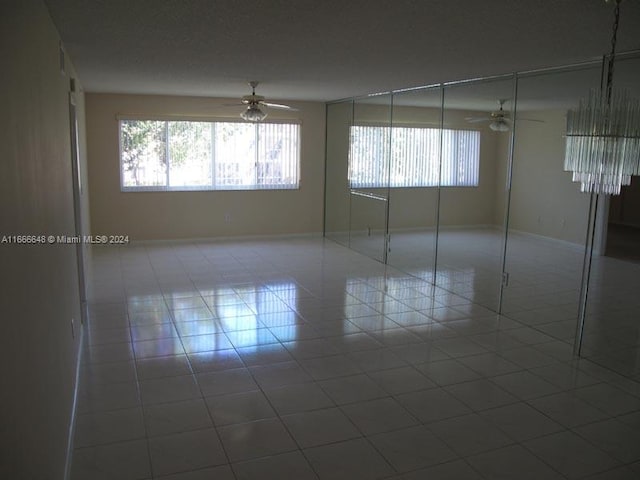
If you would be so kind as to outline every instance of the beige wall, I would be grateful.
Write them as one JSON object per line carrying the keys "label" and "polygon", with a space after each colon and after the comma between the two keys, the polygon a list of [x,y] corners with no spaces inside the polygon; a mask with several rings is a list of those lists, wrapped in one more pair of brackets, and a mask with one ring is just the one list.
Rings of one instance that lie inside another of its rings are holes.
{"label": "beige wall", "polygon": [[[0,244],[0,262],[2,273],[0,289],[3,324],[0,366],[1,392],[0,479],[63,479],[72,408],[77,355],[79,350],[80,312],[75,248],[70,245],[18,245]],[[68,63],[66,75],[61,74],[59,67],[59,37],[41,0],[2,1],[0,9],[0,57],[3,61],[0,91],[3,113],[0,128],[0,198],[1,212],[0,235],[72,235],[74,230],[73,216],[68,98],[69,78],[72,69]],[[71,318],[75,318],[76,338],[72,337]]]}
{"label": "beige wall", "polygon": [[333,238],[344,243],[347,240],[344,235],[349,229],[349,212],[350,204],[348,178],[349,127],[352,123],[352,102],[337,103],[328,105],[326,115],[327,120],[326,137],[326,195],[325,220],[325,233],[329,238]]}
{"label": "beige wall", "polygon": [[544,112],[521,112],[521,117],[542,119],[545,123],[531,122],[518,122],[515,139],[510,214],[510,229],[516,230],[579,244],[584,244],[588,220],[589,195],[579,192],[579,185],[571,181],[571,173],[563,170],[565,146],[566,119],[564,111],[546,111]]}
{"label": "beige wall", "polygon": [[507,133],[497,136],[496,150],[495,179],[495,187],[494,191],[495,195],[493,215],[493,224],[500,227],[504,226],[505,220],[508,191],[509,157],[511,145],[511,135]]}
{"label": "beige wall", "polygon": [[[188,97],[100,94],[91,93],[86,95],[87,113],[87,133],[91,206],[91,230],[93,234],[110,234],[128,235],[133,240],[148,240],[278,234],[321,233],[323,212],[325,115],[324,104],[308,102],[287,102],[301,110],[293,113],[273,110],[269,112],[270,118],[289,118],[301,120],[301,181],[299,190],[168,192],[120,192],[118,126],[117,115],[180,115],[213,118],[236,118],[241,108],[225,108],[220,105],[238,100]],[[224,221],[227,213],[231,221]]]}

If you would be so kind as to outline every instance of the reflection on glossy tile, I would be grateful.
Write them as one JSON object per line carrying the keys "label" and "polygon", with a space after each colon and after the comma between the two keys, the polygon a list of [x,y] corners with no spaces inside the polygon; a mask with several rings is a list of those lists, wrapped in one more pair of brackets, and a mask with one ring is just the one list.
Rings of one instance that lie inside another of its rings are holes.
{"label": "reflection on glossy tile", "polygon": [[189,361],[186,355],[182,354],[180,355],[175,355],[156,357],[138,360],[136,364],[138,380],[144,380],[169,376],[173,376],[188,375],[192,373]]}
{"label": "reflection on glossy tile", "polygon": [[[76,438],[72,479],[202,480],[207,479],[365,479],[369,478],[474,480],[478,478],[496,479],[635,478],[640,470],[640,389],[634,355],[636,306],[630,309],[603,300],[589,311],[586,351],[601,364],[573,358],[569,335],[577,295],[581,256],[568,247],[517,235],[509,244],[512,280],[504,293],[503,316],[486,309],[495,303],[494,232],[445,231],[446,240],[458,244],[475,235],[464,257],[443,253],[438,286],[431,285],[432,267],[422,268],[415,257],[410,261],[412,276],[319,238],[204,242],[101,248],[94,252],[92,285],[78,400]],[[624,274],[624,282],[613,282],[608,295],[635,290],[636,275]],[[420,232],[406,234],[417,242],[425,239]],[[579,457],[585,447],[589,458]]]}
{"label": "reflection on glossy tile", "polygon": [[261,344],[260,348],[252,347],[237,348],[236,351],[246,366],[251,366],[262,365],[274,363],[279,363],[293,360],[293,358],[287,349],[279,343],[262,345]]}
{"label": "reflection on glossy tile", "polygon": [[205,399],[212,419],[216,426],[238,423],[244,423],[257,420],[275,417],[276,415],[265,395],[260,391],[255,391],[209,397]]}
{"label": "reflection on glossy tile", "polygon": [[232,344],[228,338],[224,333],[213,333],[215,334],[210,334],[190,336],[185,336],[181,338],[182,343],[187,354],[188,353],[195,353],[216,350],[221,350],[233,348]]}
{"label": "reflection on glossy tile", "polygon": [[235,349],[221,349],[219,350],[207,351],[188,354],[188,360],[194,372],[199,373],[231,369],[243,367],[244,363],[238,354]]}
{"label": "reflection on glossy tile", "polygon": [[171,355],[178,355],[184,353],[184,349],[180,339],[173,337],[168,338],[161,338],[152,340],[138,341],[133,343],[133,348],[137,359],[140,359],[156,357],[163,357]]}

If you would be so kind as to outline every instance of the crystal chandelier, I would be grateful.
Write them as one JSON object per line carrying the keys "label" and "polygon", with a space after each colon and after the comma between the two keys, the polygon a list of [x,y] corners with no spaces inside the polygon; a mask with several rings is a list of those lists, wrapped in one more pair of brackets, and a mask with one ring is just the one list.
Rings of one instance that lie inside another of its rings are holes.
{"label": "crystal chandelier", "polygon": [[631,98],[627,91],[612,89],[616,43],[621,0],[615,0],[615,17],[608,65],[606,86],[604,90],[591,90],[588,98],[581,100],[577,109],[568,110],[567,119],[566,147],[564,169],[573,172],[573,181],[581,183],[581,192],[619,195],[622,185],[630,185],[632,175],[640,175],[640,101]]}

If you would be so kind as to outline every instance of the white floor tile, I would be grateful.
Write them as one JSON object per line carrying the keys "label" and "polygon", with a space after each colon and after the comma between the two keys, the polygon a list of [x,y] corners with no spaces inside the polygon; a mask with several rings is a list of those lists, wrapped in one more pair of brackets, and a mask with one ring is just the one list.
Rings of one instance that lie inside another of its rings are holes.
{"label": "white floor tile", "polygon": [[393,398],[385,398],[351,404],[340,407],[343,411],[364,435],[370,435],[413,426],[419,423],[417,419],[412,415]]}
{"label": "white floor tile", "polygon": [[352,480],[356,479],[365,480],[380,478],[390,475],[395,472],[388,462],[364,439],[355,439],[342,442],[306,449],[304,454],[321,480]]}
{"label": "white floor tile", "polygon": [[543,462],[533,454],[517,444],[466,458],[467,462],[485,478],[493,480],[511,480],[515,479],[524,480],[561,480],[565,478]]}
{"label": "white floor tile", "polygon": [[416,426],[372,436],[368,438],[376,448],[398,472],[406,472],[449,461],[458,457],[443,441],[439,439],[424,426]]}
{"label": "white floor tile", "polygon": [[601,450],[595,447],[574,433],[564,431],[524,442],[525,447],[548,464],[567,477],[573,479],[579,478],[609,470],[620,465],[620,462],[616,460]]}
{"label": "white floor tile", "polygon": [[228,395],[222,395],[205,398],[206,403],[212,419],[216,426],[221,426],[230,424],[251,422],[251,421],[275,417],[276,414],[265,395],[260,390]]}
{"label": "white floor tile", "polygon": [[478,414],[470,414],[435,422],[428,425],[429,430],[451,447],[457,454],[463,457],[472,455],[506,446],[514,442],[496,426],[491,422]]}
{"label": "white floor tile", "polygon": [[433,279],[433,265],[420,264],[424,259],[398,257],[398,242],[424,249],[424,233],[394,234],[393,258],[404,263],[413,276],[322,239],[293,239],[198,242],[105,248],[95,252],[87,331],[79,391],[77,437],[72,478],[162,479],[168,480],[310,478],[351,480],[384,477],[399,479],[550,479],[593,475],[594,480],[635,478],[640,470],[637,443],[640,430],[640,389],[633,319],[640,303],[625,307],[619,301],[637,290],[638,270],[602,257],[595,260],[590,291],[603,289],[588,311],[584,348],[590,359],[574,360],[571,342],[576,316],[582,253],[567,246],[519,235],[510,237],[508,261],[511,282],[504,290],[503,316],[486,309],[498,305],[495,284],[500,281],[500,232],[445,230],[436,287],[422,279]]}
{"label": "white floor tile", "polygon": [[71,474],[71,480],[138,480],[151,478],[151,467],[146,440],[137,440],[133,441],[122,442],[105,445],[75,449]]}
{"label": "white floor tile", "polygon": [[229,425],[217,428],[225,450],[231,462],[237,462],[297,450],[297,446],[280,419],[266,419],[247,423]]}
{"label": "white floor tile", "polygon": [[331,408],[329,409],[317,410],[289,415],[283,416],[282,420],[290,433],[301,448],[307,448],[351,439],[361,437],[361,434],[348,417],[337,408]]}
{"label": "white floor tile", "polygon": [[[298,451],[291,452],[233,464],[233,468],[236,480],[281,480],[285,479],[306,480],[317,480],[317,477],[305,457]],[[217,480],[219,477],[211,477]]]}
{"label": "white floor tile", "polygon": [[144,411],[144,416],[147,434],[150,437],[174,433],[178,433],[205,428],[210,428],[212,423],[204,402],[201,398],[194,400],[189,400],[145,406]]}
{"label": "white floor tile", "polygon": [[149,451],[154,475],[166,475],[174,473],[185,472],[224,464],[228,462],[225,453],[214,428],[205,429],[156,437],[149,439]]}

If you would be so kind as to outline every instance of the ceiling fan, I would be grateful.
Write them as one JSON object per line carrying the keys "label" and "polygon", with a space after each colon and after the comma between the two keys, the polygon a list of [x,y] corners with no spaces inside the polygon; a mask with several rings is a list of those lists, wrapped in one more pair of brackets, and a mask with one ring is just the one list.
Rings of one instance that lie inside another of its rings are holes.
{"label": "ceiling fan", "polygon": [[[506,132],[510,130],[512,121],[509,117],[509,112],[504,110],[504,105],[507,99],[498,99],[498,110],[492,111],[489,115],[469,117],[466,117],[465,120],[470,123],[491,122],[488,127],[492,130],[498,132]],[[545,123],[543,120],[518,118],[519,121],[528,121]]]}
{"label": "ceiling fan", "polygon": [[265,97],[260,95],[256,95],[255,90],[259,83],[258,81],[251,81],[247,83],[252,88],[252,94],[241,97],[241,103],[228,105],[243,105],[247,107],[240,115],[244,120],[252,122],[258,122],[264,120],[267,116],[267,112],[265,111],[265,107],[292,111],[297,111],[296,108],[286,105],[268,102],[265,101]]}

